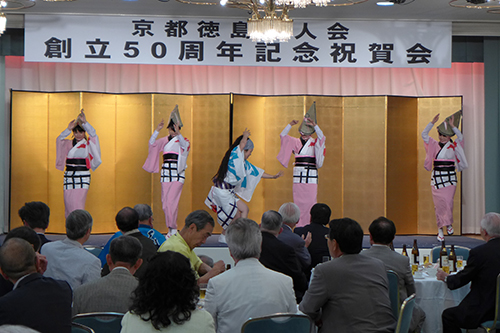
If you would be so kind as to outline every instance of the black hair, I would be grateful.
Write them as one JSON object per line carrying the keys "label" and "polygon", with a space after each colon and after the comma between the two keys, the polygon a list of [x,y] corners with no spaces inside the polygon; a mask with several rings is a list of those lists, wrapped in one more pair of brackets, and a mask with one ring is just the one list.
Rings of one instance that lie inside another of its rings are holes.
{"label": "black hair", "polygon": [[22,221],[27,223],[29,227],[33,228],[37,228],[46,229],[49,223],[50,209],[45,203],[38,201],[34,201],[32,202],[28,202],[23,206],[19,209],[18,214]]}
{"label": "black hair", "polygon": [[396,228],[394,222],[382,216],[373,221],[369,227],[369,231],[372,237],[374,243],[385,244],[383,245],[388,245],[393,241],[396,232]]}
{"label": "black hair", "polygon": [[212,179],[214,182],[220,184],[224,182],[225,177],[228,170],[228,166],[230,155],[233,149],[238,146],[243,138],[243,134],[237,138],[226,152],[222,160],[217,173],[216,173]]}
{"label": "black hair", "polygon": [[139,216],[138,214],[133,208],[129,207],[123,207],[117,214],[115,218],[116,224],[119,230],[123,232],[127,232],[138,228],[139,224]]}
{"label": "black hair", "polygon": [[25,226],[21,226],[13,229],[8,233],[4,240],[4,244],[8,239],[13,238],[20,238],[25,240],[32,245],[34,250],[38,252],[41,246],[41,241],[38,235],[34,230],[30,228]]}
{"label": "black hair", "polygon": [[317,203],[312,206],[312,207],[310,211],[311,219],[311,223],[319,224],[324,225],[328,224],[331,214],[331,210],[329,206],[323,203]]}
{"label": "black hair", "polygon": [[[86,133],[85,129],[81,126],[80,125],[76,125],[72,130],[73,133],[77,132],[81,132]],[[73,144],[74,147],[78,141],[77,142],[76,138],[73,138],[72,142]],[[87,139],[86,135],[85,134],[85,139]]]}
{"label": "black hair", "polygon": [[345,254],[356,254],[360,253],[362,249],[363,235],[363,231],[360,225],[355,220],[348,218],[343,218],[339,219],[335,219],[330,222],[330,227],[329,240],[334,240],[335,239],[338,245],[340,250]]}
{"label": "black hair", "polygon": [[151,258],[144,274],[139,280],[139,285],[134,291],[132,297],[132,304],[129,310],[133,313],[140,316],[144,321],[150,321],[154,328],[158,330],[170,326],[173,322],[178,325],[190,320],[192,311],[196,310],[199,294],[199,289],[197,284],[197,280],[191,267],[189,259],[179,253],[171,251],[167,251],[158,253]]}

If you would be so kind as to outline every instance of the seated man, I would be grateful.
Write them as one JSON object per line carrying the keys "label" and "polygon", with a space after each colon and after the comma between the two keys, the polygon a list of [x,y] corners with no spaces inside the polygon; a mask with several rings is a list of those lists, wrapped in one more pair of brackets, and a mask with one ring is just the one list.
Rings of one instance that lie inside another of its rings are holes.
{"label": "seated man", "polygon": [[[115,218],[116,224],[118,228],[123,234],[136,238],[142,244],[142,250],[141,259],[143,259],[143,263],[136,271],[134,275],[139,279],[146,270],[148,260],[157,253],[158,248],[151,239],[145,236],[138,230],[139,224],[139,216],[137,212],[130,207],[123,207],[117,214]],[[103,267],[101,275],[105,276],[111,272],[107,262]]]}
{"label": "seated man", "polygon": [[287,275],[291,277],[293,281],[297,302],[301,300],[307,287],[307,281],[304,273],[302,272],[300,264],[293,248],[282,242],[277,238],[282,229],[282,217],[278,212],[270,210],[264,213],[261,220],[262,244],[262,248],[259,260],[265,267]]}
{"label": "seated man", "polygon": [[[40,238],[34,230],[29,227],[25,226],[21,226],[13,229],[8,233],[4,240],[4,242],[12,238],[18,238],[23,239],[30,243],[35,251],[37,260],[37,272],[43,275],[47,267],[47,261],[45,257],[39,253],[40,246],[41,242]],[[0,280],[0,297],[4,295],[13,290],[13,283],[9,280],[2,277]]]}
{"label": "seated man", "polygon": [[205,243],[207,239],[212,233],[214,226],[214,221],[211,215],[207,212],[203,210],[197,210],[192,212],[186,217],[184,228],[165,241],[159,248],[158,252],[172,251],[181,253],[189,259],[192,267],[196,274],[198,279],[198,284],[207,283],[209,279],[221,273],[225,270],[224,262],[221,260],[215,263],[212,268],[204,263],[200,259],[193,250],[197,247]]}
{"label": "seated man", "polygon": [[206,293],[204,309],[211,313],[214,319],[217,333],[233,333],[241,331],[241,327],[247,319],[281,312],[296,313],[297,309],[291,278],[280,273],[265,268],[258,260],[261,248],[262,236],[258,226],[254,221],[244,218],[239,218],[232,222],[226,230],[226,238],[230,253],[235,262],[234,268],[209,280]]}
{"label": "seated man", "polygon": [[380,260],[359,254],[362,249],[363,231],[360,225],[354,220],[347,218],[331,220],[328,244],[331,255],[335,259],[316,266],[312,276],[310,285],[299,307],[302,312],[312,317],[319,327],[319,332],[351,333],[366,332],[389,333],[394,332],[396,321],[392,313],[389,293],[388,280],[385,265]]}
{"label": "seated man", "polygon": [[[408,257],[402,255],[390,249],[390,244],[394,239],[396,232],[396,227],[392,221],[384,217],[379,217],[371,223],[369,227],[371,248],[360,253],[370,257],[380,259],[385,265],[387,270],[392,270],[398,274],[398,281],[400,297],[400,305],[409,296],[416,292],[415,285]],[[425,313],[416,303],[415,305],[412,316],[409,332],[420,332],[422,328],[425,318]]]}
{"label": "seated man", "polygon": [[481,219],[480,234],[487,243],[471,249],[465,268],[461,271],[454,275],[449,275],[440,269],[437,274],[437,278],[445,282],[450,290],[457,289],[471,282],[471,286],[470,291],[458,306],[449,308],[442,312],[443,333],[461,332],[461,328],[468,329],[473,329],[478,327],[483,322],[494,319],[495,315],[496,285],[496,281],[497,277],[500,272],[500,214],[494,213],[488,213]]}
{"label": "seated man", "polygon": [[300,209],[294,202],[289,202],[284,204],[280,207],[279,212],[283,219],[283,231],[278,235],[278,239],[284,243],[292,247],[295,251],[303,270],[307,270],[311,264],[311,256],[307,248],[310,244],[312,235],[309,231],[306,237],[301,237],[294,233],[293,230],[300,218]]}
{"label": "seated man", "polygon": [[0,325],[8,324],[23,325],[43,333],[51,333],[56,332],[71,333],[71,312],[72,292],[68,283],[43,276],[37,273],[36,260],[36,254],[31,244],[21,238],[11,238],[4,243],[0,250],[0,267],[2,275],[15,284],[14,290],[0,298]]}
{"label": "seated man", "polygon": [[29,227],[37,233],[40,238],[41,242],[41,246],[50,241],[45,237],[45,231],[48,227],[49,223],[50,209],[45,203],[36,201],[26,203],[19,209],[18,213],[24,225]]}
{"label": "seated man", "polygon": [[[165,236],[158,231],[153,228],[153,223],[154,219],[152,210],[150,206],[146,204],[138,204],[134,206],[134,210],[138,213],[139,223],[139,231],[146,237],[152,240],[154,244],[158,247],[166,240]],[[106,264],[106,257],[109,252],[109,249],[111,241],[120,236],[124,234],[120,231],[118,231],[110,238],[98,256],[103,266]]]}
{"label": "seated man", "polygon": [[100,278],[101,268],[99,259],[88,251],[83,248],[83,244],[89,239],[91,233],[93,221],[92,217],[89,212],[82,210],[75,210],[69,214],[66,220],[66,238],[62,240],[53,242],[46,243],[42,248],[41,253],[46,256],[48,262],[47,269],[44,276],[67,281],[73,289],[83,284]]}
{"label": "seated man", "polygon": [[311,255],[311,265],[308,271],[309,275],[312,268],[313,268],[318,264],[323,262],[330,257],[326,239],[325,236],[329,234],[329,229],[325,226],[330,222],[331,210],[326,204],[321,203],[317,203],[310,209],[311,220],[310,224],[303,227],[298,227],[293,231],[300,236],[305,237],[310,232],[312,236],[311,244],[308,246],[308,250]]}
{"label": "seated man", "polygon": [[138,280],[133,275],[141,265],[143,260],[140,257],[142,253],[142,245],[136,238],[129,236],[123,236],[112,240],[110,247],[110,252],[106,257],[111,273],[99,279],[78,287],[74,292],[73,309],[73,316],[80,313],[101,312],[110,312],[127,313],[131,304],[131,296],[138,284]]}

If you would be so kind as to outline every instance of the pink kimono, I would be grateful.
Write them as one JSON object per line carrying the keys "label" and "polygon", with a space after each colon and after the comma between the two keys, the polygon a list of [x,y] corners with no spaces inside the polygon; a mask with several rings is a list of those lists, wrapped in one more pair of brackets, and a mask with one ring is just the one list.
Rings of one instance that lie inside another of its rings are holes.
{"label": "pink kimono", "polygon": [[456,171],[461,171],[469,167],[463,149],[464,142],[462,133],[455,127],[453,129],[457,137],[454,142],[450,140],[442,148],[437,141],[428,135],[433,126],[432,122],[427,125],[422,134],[426,151],[426,156],[424,166],[427,171],[432,171],[431,185],[437,223],[438,228],[453,225],[453,202],[457,181],[457,176]]}
{"label": "pink kimono", "polygon": [[73,139],[64,139],[73,132],[66,128],[59,136],[56,141],[56,169],[64,171],[64,190],[65,218],[73,211],[77,209],[85,209],[86,198],[90,183],[90,168],[94,171],[101,163],[101,155],[99,141],[94,128],[88,122],[81,125],[89,135],[88,141],[84,139],[78,142],[73,147]]}
{"label": "pink kimono", "polygon": [[325,144],[326,138],[320,128],[316,124],[315,129],[317,136],[317,140],[311,137],[303,146],[300,138],[295,138],[287,135],[291,128],[289,123],[280,135],[281,141],[281,147],[277,159],[283,166],[287,168],[292,152],[295,156],[295,160],[293,172],[293,197],[294,203],[300,208],[300,219],[296,226],[300,227],[310,223],[310,210],[317,200],[318,168],[322,167],[325,155]]}
{"label": "pink kimono", "polygon": [[190,145],[189,140],[185,139],[181,134],[170,139],[168,136],[156,140],[159,133],[156,129],[149,141],[149,149],[148,156],[142,168],[151,173],[159,173],[159,154],[163,153],[163,159],[161,175],[162,194],[161,192],[162,206],[165,216],[166,226],[170,229],[177,229],[177,225],[178,207],[183,186],[185,179],[185,174],[186,164],[190,149]]}

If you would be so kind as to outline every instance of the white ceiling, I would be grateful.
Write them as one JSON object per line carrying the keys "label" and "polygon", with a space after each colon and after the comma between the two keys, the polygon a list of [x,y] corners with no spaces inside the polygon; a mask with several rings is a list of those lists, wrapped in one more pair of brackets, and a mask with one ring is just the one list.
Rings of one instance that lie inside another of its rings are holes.
{"label": "white ceiling", "polygon": [[[447,21],[453,22],[454,35],[460,34],[481,35],[500,35],[500,14],[492,14],[483,9],[472,9],[454,8],[448,4],[449,0],[416,0],[408,4],[383,7],[376,5],[377,0],[370,0],[359,5],[336,7],[319,7],[311,6],[305,9],[293,9],[289,14],[290,18],[305,19],[366,20],[414,20]],[[79,0],[68,2],[52,2],[37,0],[36,6],[26,9],[7,13],[9,27],[22,21],[22,15],[11,15],[15,14],[53,14],[76,15],[117,15],[170,16],[180,17],[185,16],[248,18],[249,14],[246,10],[226,8],[218,5],[210,6],[180,4],[174,0],[138,0],[134,1],[112,0]],[[469,32],[464,34],[462,30]]]}

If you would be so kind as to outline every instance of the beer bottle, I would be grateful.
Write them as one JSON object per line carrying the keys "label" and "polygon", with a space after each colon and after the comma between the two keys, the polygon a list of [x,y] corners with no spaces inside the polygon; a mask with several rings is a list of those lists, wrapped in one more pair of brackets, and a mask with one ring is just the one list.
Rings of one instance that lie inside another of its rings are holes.
{"label": "beer bottle", "polygon": [[406,256],[407,258],[408,256],[407,250],[406,248],[406,244],[403,244],[402,255]]}
{"label": "beer bottle", "polygon": [[419,251],[416,238],[415,240],[414,238],[413,246],[412,250],[413,264],[418,265],[419,265]]}
{"label": "beer bottle", "polygon": [[457,259],[454,247],[454,245],[451,245],[451,248],[450,253],[448,257],[450,266],[450,272],[456,272],[457,270]]}
{"label": "beer bottle", "polygon": [[448,270],[447,268],[449,267],[447,250],[446,249],[445,245],[445,241],[442,241],[442,246],[440,252],[440,268],[445,268],[442,270]]}

